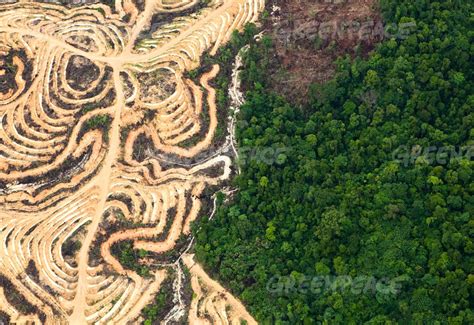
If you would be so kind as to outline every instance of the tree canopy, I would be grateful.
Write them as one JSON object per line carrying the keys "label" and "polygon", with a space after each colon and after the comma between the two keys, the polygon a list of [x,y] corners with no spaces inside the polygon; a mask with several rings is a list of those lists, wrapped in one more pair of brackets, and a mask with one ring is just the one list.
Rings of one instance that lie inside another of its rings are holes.
{"label": "tree canopy", "polygon": [[[267,68],[272,39],[252,43],[246,55],[242,78],[248,92],[239,116],[240,126],[237,131],[239,144],[246,147],[285,148],[284,158],[273,161],[252,158],[241,162],[242,172],[233,182],[239,190],[230,204],[221,204],[214,219],[202,218],[195,230],[197,237],[196,256],[210,272],[240,298],[257,320],[264,324],[396,324],[445,324],[474,324],[474,269],[473,170],[472,151],[474,131],[473,51],[472,6],[468,1],[381,0],[381,10],[387,23],[415,22],[416,28],[404,38],[387,39],[378,46],[368,59],[340,58],[337,76],[327,84],[311,86],[309,105],[296,107],[268,89]],[[358,292],[339,290],[274,292],[267,286],[274,276],[298,279],[323,275],[396,279],[400,285],[398,292]]]}

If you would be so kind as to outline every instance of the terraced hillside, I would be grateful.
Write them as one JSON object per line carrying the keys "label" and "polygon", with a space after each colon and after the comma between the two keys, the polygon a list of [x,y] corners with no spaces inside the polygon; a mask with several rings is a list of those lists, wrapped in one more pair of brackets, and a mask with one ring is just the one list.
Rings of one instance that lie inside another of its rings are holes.
{"label": "terraced hillside", "polygon": [[[100,4],[70,8],[50,3],[22,2],[0,5],[0,246],[0,317],[8,318],[11,323],[78,324],[121,324],[138,322],[143,308],[149,305],[172,269],[175,276],[173,302],[176,308],[166,317],[165,323],[186,320],[194,324],[255,322],[240,303],[203,272],[184,248],[174,259],[177,243],[190,238],[190,225],[200,210],[203,191],[210,185],[218,185],[231,174],[231,158],[225,155],[213,155],[192,165],[176,163],[190,160],[210,148],[217,128],[216,93],[210,83],[220,70],[217,65],[202,75],[197,83],[185,77],[185,72],[197,68],[204,52],[214,55],[234,31],[255,20],[264,6],[264,0],[147,0],[140,2],[116,0],[113,8]],[[147,274],[125,267],[113,251],[122,242],[132,243],[133,249],[160,257],[160,264],[145,256],[141,260],[147,267]],[[181,300],[182,260],[189,269],[194,300],[186,307]]]}

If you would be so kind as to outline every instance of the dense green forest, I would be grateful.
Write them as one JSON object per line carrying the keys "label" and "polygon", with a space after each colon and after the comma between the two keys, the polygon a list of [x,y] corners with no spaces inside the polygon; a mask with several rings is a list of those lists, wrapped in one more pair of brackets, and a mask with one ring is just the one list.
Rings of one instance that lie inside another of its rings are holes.
{"label": "dense green forest", "polygon": [[[194,228],[197,235],[196,255],[210,273],[241,299],[258,321],[264,324],[474,324],[474,290],[473,149],[474,141],[473,30],[472,1],[381,0],[381,10],[386,23],[416,22],[416,29],[404,39],[388,39],[378,45],[368,59],[339,59],[337,76],[327,84],[311,86],[309,104],[297,108],[269,90],[266,70],[271,52],[271,40],[268,36],[258,43],[253,42],[245,58],[245,70],[241,76],[247,90],[247,101],[241,109],[238,140],[241,148],[284,148],[286,152],[273,161],[248,157],[241,161],[242,173],[233,180],[239,191],[228,205],[221,203],[215,218],[210,222],[204,216]],[[353,279],[363,276],[397,282],[397,290],[355,290],[346,289],[303,290],[303,282],[318,276],[347,276]],[[283,290],[274,290],[282,278],[292,285]]]}

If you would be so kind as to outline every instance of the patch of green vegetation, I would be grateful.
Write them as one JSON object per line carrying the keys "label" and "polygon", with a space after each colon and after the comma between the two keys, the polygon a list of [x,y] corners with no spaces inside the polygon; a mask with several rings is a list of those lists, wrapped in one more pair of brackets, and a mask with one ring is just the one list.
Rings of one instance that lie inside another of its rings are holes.
{"label": "patch of green vegetation", "polygon": [[9,73],[15,75],[17,71],[17,66],[10,62],[5,62],[5,66],[4,67],[8,72]]}
{"label": "patch of green vegetation", "polygon": [[84,132],[95,129],[99,129],[103,131],[102,133],[104,142],[108,142],[109,133],[110,127],[112,120],[110,116],[109,115],[101,114],[102,115],[97,115],[91,118],[85,122],[83,129]]}
{"label": "patch of green vegetation", "polygon": [[121,265],[125,268],[133,271],[143,277],[151,277],[149,266],[141,265],[139,261],[140,258],[144,258],[148,255],[147,251],[142,249],[138,250],[133,249],[133,243],[130,241],[125,241],[114,244],[112,248],[112,254],[117,257]]}
{"label": "patch of green vegetation", "polygon": [[77,240],[75,240],[71,237],[64,242],[61,248],[63,257],[64,256],[75,256],[82,246],[81,242]]}
{"label": "patch of green vegetation", "polygon": [[142,315],[144,316],[145,320],[143,324],[150,325],[154,323],[155,321],[160,320],[160,316],[164,317],[166,312],[169,310],[173,303],[173,283],[175,274],[170,268],[169,270],[167,278],[163,281],[159,291],[154,300],[153,303],[146,307],[142,311]]}
{"label": "patch of green vegetation", "polygon": [[111,119],[109,115],[96,115],[90,119],[86,122],[86,126],[90,129],[95,129],[99,128],[108,129],[111,123]]}
{"label": "patch of green vegetation", "polygon": [[97,104],[91,103],[87,103],[89,104],[86,104],[82,107],[81,112],[83,114],[85,114],[92,111],[97,108],[98,108]]}
{"label": "patch of green vegetation", "polygon": [[105,16],[105,10],[104,12],[103,8],[97,7],[99,8],[93,8],[96,10],[103,16]]}
{"label": "patch of green vegetation", "polygon": [[197,69],[195,69],[188,72],[188,77],[196,83],[197,83],[197,78],[199,75],[199,68]]}

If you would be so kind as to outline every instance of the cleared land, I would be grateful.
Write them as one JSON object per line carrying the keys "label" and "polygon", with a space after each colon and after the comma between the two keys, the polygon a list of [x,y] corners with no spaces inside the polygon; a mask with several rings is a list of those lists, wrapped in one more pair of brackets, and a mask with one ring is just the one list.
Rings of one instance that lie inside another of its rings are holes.
{"label": "cleared land", "polygon": [[[170,167],[157,157],[167,156],[192,158],[211,146],[217,125],[215,91],[209,84],[220,69],[216,66],[202,76],[197,84],[183,77],[184,73],[199,66],[201,56],[208,50],[212,56],[229,39],[233,31],[256,19],[264,7],[264,0],[175,0],[145,1],[142,11],[131,1],[115,1],[115,11],[101,4],[70,9],[53,4],[25,2],[0,6],[0,243],[0,274],[5,280],[0,283],[0,309],[13,323],[78,324],[94,323],[123,324],[137,321],[143,308],[150,303],[167,275],[165,264],[152,268],[148,277],[124,267],[111,252],[115,244],[130,240],[135,248],[158,254],[173,252],[179,239],[190,235],[190,222],[195,220],[201,207],[201,195],[207,186],[216,185],[230,176],[231,159],[223,155],[215,156],[193,167]],[[206,323],[219,322],[237,324],[244,319],[250,324],[255,322],[240,303],[206,275],[188,254],[183,256],[184,263],[191,269],[192,287],[196,294],[191,304],[190,321]],[[159,14],[170,17],[156,28],[152,23]],[[192,146],[182,145],[185,141],[204,133]],[[18,301],[25,301],[31,308],[23,313]],[[199,10],[186,13],[199,4]]]}
{"label": "cleared land", "polygon": [[273,42],[272,55],[270,59],[271,83],[272,89],[295,102],[306,102],[309,86],[314,83],[323,83],[329,81],[335,74],[337,58],[348,55],[352,57],[359,55],[365,56],[373,49],[375,44],[384,39],[384,28],[378,7],[378,1],[372,0],[335,0],[325,1],[303,0],[268,0],[265,5],[270,15],[265,22],[265,32],[272,36]]}

